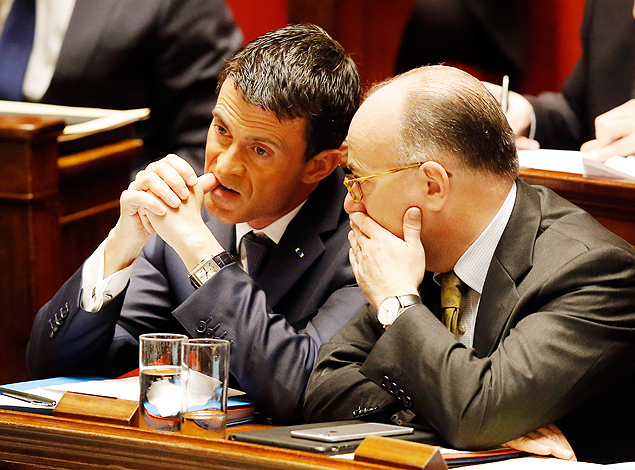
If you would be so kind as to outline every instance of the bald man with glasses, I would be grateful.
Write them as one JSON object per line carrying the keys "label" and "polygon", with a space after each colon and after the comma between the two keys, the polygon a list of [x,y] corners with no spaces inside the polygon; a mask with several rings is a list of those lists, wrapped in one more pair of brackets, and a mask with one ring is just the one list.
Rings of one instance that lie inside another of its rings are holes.
{"label": "bald man with glasses", "polygon": [[543,187],[532,187],[519,180],[515,137],[497,101],[476,78],[451,67],[433,66],[414,70],[373,88],[353,118],[349,131],[345,208],[351,220],[349,257],[356,279],[369,303],[322,348],[307,387],[304,411],[308,422],[358,418],[406,423],[434,432],[446,446],[463,449],[484,449],[507,444],[520,449],[527,439],[560,441],[559,450],[540,450],[557,456],[595,462],[635,461],[635,405],[631,397],[635,386],[635,249],[607,230],[585,212]]}

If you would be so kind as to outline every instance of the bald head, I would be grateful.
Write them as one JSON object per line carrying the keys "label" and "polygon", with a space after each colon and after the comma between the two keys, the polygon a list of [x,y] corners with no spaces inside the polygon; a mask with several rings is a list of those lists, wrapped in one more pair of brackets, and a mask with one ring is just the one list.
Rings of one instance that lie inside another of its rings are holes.
{"label": "bald head", "polygon": [[477,79],[459,69],[443,66],[427,66],[413,70],[373,87],[367,95],[365,106],[382,100],[396,116],[398,128],[395,144],[401,157],[400,164],[405,164],[430,160],[447,163],[450,158],[455,165],[468,169],[477,170],[512,180],[518,176],[518,164],[515,137],[497,101]]}

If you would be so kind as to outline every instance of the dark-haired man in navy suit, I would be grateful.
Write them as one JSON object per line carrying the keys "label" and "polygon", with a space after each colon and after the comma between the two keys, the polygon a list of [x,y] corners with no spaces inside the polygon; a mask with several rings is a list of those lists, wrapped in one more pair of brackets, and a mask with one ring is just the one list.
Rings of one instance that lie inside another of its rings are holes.
{"label": "dark-haired man in navy suit", "polygon": [[[255,401],[258,409],[280,423],[300,419],[303,392],[320,345],[331,337],[364,302],[348,261],[348,217],[341,207],[346,193],[340,164],[347,127],[359,103],[360,84],[355,64],[337,42],[316,26],[291,26],[267,34],[253,41],[226,64],[220,79],[221,86],[207,141],[205,174],[199,178],[186,162],[173,154],[141,171],[121,197],[121,217],[101,247],[36,316],[27,355],[31,373],[37,377],[84,373],[116,376],[138,366],[138,335],[147,332],[179,332],[194,337],[217,337],[231,340],[231,372],[240,387]],[[269,238],[275,245],[257,273],[255,260],[248,251],[253,238]],[[200,217],[204,199],[206,214]]]}

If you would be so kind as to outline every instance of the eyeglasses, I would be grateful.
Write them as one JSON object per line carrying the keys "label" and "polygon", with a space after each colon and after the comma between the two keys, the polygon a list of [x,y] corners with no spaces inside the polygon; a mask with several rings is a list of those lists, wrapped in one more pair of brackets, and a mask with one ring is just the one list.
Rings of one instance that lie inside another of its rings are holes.
{"label": "eyeglasses", "polygon": [[367,176],[361,177],[356,177],[351,174],[346,175],[344,179],[344,183],[353,201],[358,203],[362,201],[363,195],[361,187],[361,183],[367,180],[381,176],[382,176],[421,166],[424,162],[411,164],[403,167],[393,169]]}

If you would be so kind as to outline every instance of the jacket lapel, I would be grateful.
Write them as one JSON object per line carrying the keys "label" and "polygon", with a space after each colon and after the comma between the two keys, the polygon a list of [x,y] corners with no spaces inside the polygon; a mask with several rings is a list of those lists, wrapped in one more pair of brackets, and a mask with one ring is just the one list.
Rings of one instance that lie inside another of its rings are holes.
{"label": "jacket lapel", "polygon": [[[274,249],[268,261],[257,280],[258,285],[267,293],[267,301],[270,306],[274,306],[298,281],[301,277],[318,259],[325,252],[325,246],[321,237],[328,232],[336,232],[343,214],[343,203],[346,190],[343,184],[343,171],[338,168],[335,172],[321,182],[311,195],[296,217],[291,221],[279,243]],[[297,318],[286,318],[292,323]]]}
{"label": "jacket lapel", "polygon": [[480,358],[490,354],[498,344],[508,318],[519,300],[517,284],[532,265],[535,240],[539,234],[541,219],[541,211],[538,193],[530,186],[517,179],[517,192],[515,204],[509,221],[494,254],[485,282],[478,311],[473,346]]}

